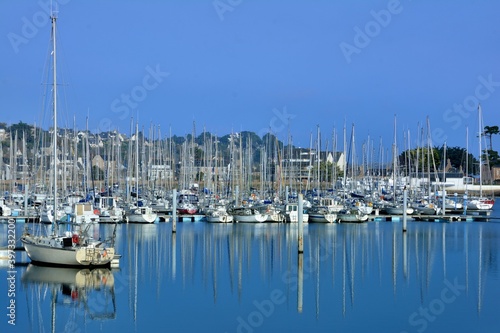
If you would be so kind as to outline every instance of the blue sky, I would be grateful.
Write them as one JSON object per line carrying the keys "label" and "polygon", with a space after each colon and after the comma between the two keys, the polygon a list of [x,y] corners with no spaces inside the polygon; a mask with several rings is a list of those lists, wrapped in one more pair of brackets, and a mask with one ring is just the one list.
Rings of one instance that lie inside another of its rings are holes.
{"label": "blue sky", "polygon": [[[90,130],[118,129],[128,134],[131,117],[138,118],[140,126],[160,125],[163,135],[191,133],[194,120],[198,135],[203,129],[219,135],[246,130],[264,134],[270,130],[285,142],[289,131],[296,146],[308,147],[311,133],[316,137],[316,128],[320,126],[323,145],[330,142],[334,128],[340,135],[345,121],[349,132],[354,123],[357,144],[372,139],[376,148],[381,140],[389,151],[393,140],[393,122],[396,114],[398,146],[404,148],[404,132],[410,131],[411,145],[415,147],[419,126],[425,126],[428,115],[435,145],[465,146],[465,128],[469,125],[471,153],[477,142],[477,101],[482,105],[485,125],[500,125],[498,113],[500,106],[500,27],[498,23],[499,1],[393,1],[219,0],[93,1],[60,0],[58,25],[60,76],[60,126],[72,127],[74,118],[79,129],[83,129],[88,114]],[[10,124],[22,121],[50,126],[50,116],[42,107],[43,80],[49,51],[50,25],[45,11],[50,1],[1,0],[0,25],[2,63],[0,77],[2,121]]]}

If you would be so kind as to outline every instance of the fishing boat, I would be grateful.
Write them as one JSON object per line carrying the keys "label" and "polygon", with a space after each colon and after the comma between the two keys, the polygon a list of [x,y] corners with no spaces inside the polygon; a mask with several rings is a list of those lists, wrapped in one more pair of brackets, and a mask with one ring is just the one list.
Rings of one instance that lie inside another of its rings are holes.
{"label": "fishing boat", "polygon": [[99,214],[99,223],[120,223],[123,219],[124,212],[122,208],[118,206],[117,200],[112,196],[100,196],[95,199],[95,206],[97,210],[98,208]]}
{"label": "fishing boat", "polygon": [[197,213],[198,211],[198,207],[194,205],[195,204],[189,202],[183,201],[178,204],[177,209],[178,214],[183,215],[193,215]]}
{"label": "fishing boat", "polygon": [[[299,214],[298,205],[297,203],[289,203],[285,205],[284,209],[283,209],[286,222],[293,223],[297,223],[299,218]],[[309,213],[305,212],[304,211],[302,215],[303,219],[303,223],[305,223],[309,222]]]}
{"label": "fishing boat", "polygon": [[73,204],[72,212],[70,215],[72,222],[77,223],[99,223],[99,210],[94,208],[93,204],[90,202],[78,202]]}
{"label": "fishing boat", "polygon": [[183,215],[193,215],[197,213],[199,209],[198,206],[198,196],[190,191],[188,190],[183,190],[179,196],[177,207],[177,210],[178,214]]}
{"label": "fishing boat", "polygon": [[[21,241],[28,255],[32,262],[47,265],[74,266],[109,266],[115,257],[114,242],[115,233],[110,239],[104,240],[97,240],[90,236],[89,229],[92,224],[73,225],[74,229],[66,231],[60,234],[59,225],[59,220],[52,213],[52,228],[51,232],[42,233],[42,228],[33,228],[37,232],[33,232],[26,228],[21,237]],[[56,48],[56,17],[52,12],[51,16],[52,32],[53,87],[52,85],[53,101],[53,122],[54,126],[52,147],[53,171],[54,173],[52,178],[53,182],[52,188],[53,194],[53,210],[57,211],[58,203],[57,179],[58,177],[56,157],[58,143],[57,136],[57,103]],[[73,226],[68,223],[68,227]]]}

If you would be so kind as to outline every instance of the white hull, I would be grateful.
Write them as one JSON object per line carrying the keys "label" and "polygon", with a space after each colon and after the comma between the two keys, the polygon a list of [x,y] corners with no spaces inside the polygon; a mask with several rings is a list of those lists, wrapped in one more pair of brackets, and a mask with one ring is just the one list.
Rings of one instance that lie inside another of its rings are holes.
{"label": "white hull", "polygon": [[154,223],[157,217],[157,214],[153,213],[151,214],[127,214],[126,217],[128,223],[146,223],[146,224],[150,223]]}
{"label": "white hull", "polygon": [[206,216],[206,220],[207,222],[216,223],[229,223],[233,222],[233,216],[228,214],[224,215],[217,215],[219,216],[210,215],[212,216],[208,215]]}
{"label": "white hull", "polygon": [[92,266],[108,266],[114,258],[114,248],[88,247],[73,246],[63,247],[61,243],[63,237],[51,237],[29,236],[23,236],[21,240],[28,255],[33,262],[52,265],[65,266],[81,266],[85,267]]}
{"label": "white hull", "polygon": [[490,210],[493,208],[493,204],[488,203],[482,200],[474,199],[472,200],[467,202],[467,209],[474,210]]}
{"label": "white hull", "polygon": [[258,213],[260,214],[244,215],[234,215],[233,217],[236,222],[249,223],[261,223],[265,222],[268,218],[268,214],[262,214]]}
{"label": "white hull", "polygon": [[283,215],[278,212],[274,212],[272,213],[268,213],[266,214],[267,216],[266,222],[282,222],[286,221],[286,219]]}
{"label": "white hull", "polygon": [[157,218],[157,214],[152,212],[151,208],[149,207],[141,207],[137,208],[133,208],[129,211],[126,214],[126,221],[129,223],[143,223],[147,224],[154,223]]}
{"label": "white hull", "polygon": [[122,221],[122,216],[112,215],[100,215],[99,218],[99,223],[118,223]]}
{"label": "white hull", "polygon": [[[294,211],[292,212],[288,212],[290,213],[286,214],[286,221],[292,223],[298,223],[298,212]],[[309,218],[309,214],[305,213],[303,213],[303,223],[305,223],[309,222],[310,216]]]}
{"label": "white hull", "polygon": [[368,216],[367,215],[351,214],[339,214],[338,216],[339,222],[365,222],[368,220]]}
{"label": "white hull", "polygon": [[319,214],[321,213],[309,213],[309,222],[314,223],[331,223],[335,222],[337,218],[337,214],[333,213]]}

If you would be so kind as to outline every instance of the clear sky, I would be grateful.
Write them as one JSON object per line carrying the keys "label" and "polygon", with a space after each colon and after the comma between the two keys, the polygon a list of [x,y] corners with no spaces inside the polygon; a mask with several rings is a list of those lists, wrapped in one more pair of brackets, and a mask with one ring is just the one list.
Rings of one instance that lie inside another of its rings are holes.
{"label": "clear sky", "polygon": [[[58,19],[58,57],[60,65],[60,126],[72,127],[74,118],[79,129],[84,129],[87,114],[91,131],[116,129],[129,134],[130,118],[138,119],[141,126],[159,125],[163,135],[191,133],[194,120],[198,135],[203,129],[221,135],[246,130],[264,134],[270,130],[286,143],[289,132],[296,146],[307,147],[319,124],[324,148],[334,129],[341,135],[345,121],[349,134],[354,123],[356,143],[372,139],[376,148],[381,140],[389,150],[393,140],[394,118],[396,114],[398,146],[404,148],[404,132],[410,131],[411,145],[415,146],[419,127],[425,126],[428,115],[435,145],[464,146],[467,124],[471,149],[477,145],[477,102],[482,104],[485,125],[500,125],[500,48],[499,1],[372,0],[368,1],[300,0],[174,0],[136,1],[124,0],[94,1],[60,0]],[[43,113],[42,92],[49,51],[50,27],[47,11],[50,1],[0,0],[1,63],[0,68],[1,121],[10,124],[22,121],[50,126],[50,116]]]}

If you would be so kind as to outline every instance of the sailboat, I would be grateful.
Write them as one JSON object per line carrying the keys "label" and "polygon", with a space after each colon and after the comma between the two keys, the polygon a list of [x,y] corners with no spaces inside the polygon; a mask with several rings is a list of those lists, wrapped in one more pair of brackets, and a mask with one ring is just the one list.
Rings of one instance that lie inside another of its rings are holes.
{"label": "sailboat", "polygon": [[492,210],[494,203],[494,198],[488,198],[483,196],[483,189],[482,185],[483,181],[483,169],[482,152],[482,148],[481,144],[483,127],[482,120],[482,113],[481,104],[478,107],[479,131],[479,197],[475,197],[470,199],[467,203],[467,209],[474,210]]}
{"label": "sailboat", "polygon": [[135,203],[130,203],[128,207],[125,212],[125,221],[128,223],[147,223],[145,224],[154,223],[157,219],[158,215],[152,210],[151,206],[147,205],[143,201],[139,200],[139,183],[138,158],[139,154],[138,147],[138,142],[139,138],[138,131],[138,124],[136,124],[136,133],[135,137],[136,149],[136,155],[135,178],[136,184]]}
{"label": "sailboat", "polygon": [[[32,262],[46,265],[87,267],[94,266],[110,266],[115,257],[114,242],[114,232],[112,237],[106,241],[100,240],[96,240],[89,235],[90,223],[84,228],[79,224],[79,230],[67,231],[61,234],[59,232],[59,221],[56,217],[51,220],[52,226],[52,230],[50,234],[42,235],[40,228],[37,233],[32,233],[26,228],[21,237],[21,241],[28,255]],[[56,52],[56,14],[51,13],[52,35],[53,84],[53,140],[52,144],[53,172],[53,184],[52,188],[53,192],[53,208],[56,212],[58,207],[57,174],[57,165],[56,161],[57,143],[57,97]]]}

